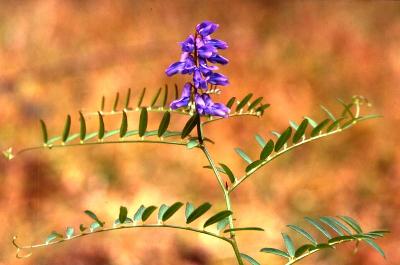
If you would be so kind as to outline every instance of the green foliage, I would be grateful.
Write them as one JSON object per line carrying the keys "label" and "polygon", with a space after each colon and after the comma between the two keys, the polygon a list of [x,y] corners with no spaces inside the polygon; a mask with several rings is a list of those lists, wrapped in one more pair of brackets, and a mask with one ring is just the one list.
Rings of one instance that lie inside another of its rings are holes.
{"label": "green foliage", "polygon": [[[164,88],[159,88],[151,98],[149,105],[145,105],[146,87],[139,96],[135,107],[130,107],[131,99],[131,88],[127,91],[125,100],[120,99],[120,94],[116,93],[110,110],[106,110],[106,98],[102,96],[100,110],[92,113],[79,113],[79,132],[71,132],[71,116],[67,115],[63,131],[58,135],[50,137],[46,123],[40,119],[43,145],[19,150],[18,153],[45,147],[49,149],[57,147],[91,145],[113,143],[159,143],[181,145],[191,149],[201,149],[210,164],[204,167],[212,169],[224,194],[226,208],[207,217],[201,224],[201,229],[187,226],[207,215],[212,206],[208,201],[196,207],[191,203],[186,203],[184,215],[185,226],[168,224],[173,216],[182,217],[180,211],[184,204],[180,201],[169,205],[163,204],[159,207],[141,205],[130,218],[126,206],[120,206],[118,216],[110,227],[105,227],[105,223],[92,211],[86,209],[85,214],[93,221],[86,225],[80,224],[79,229],[80,233],[76,233],[73,227],[67,227],[64,234],[52,231],[42,244],[27,246],[19,246],[14,236],[13,243],[17,250],[17,257],[24,257],[18,253],[23,250],[27,251],[73,239],[94,233],[133,228],[168,228],[184,230],[200,233],[220,239],[230,244],[240,265],[245,261],[252,265],[260,265],[253,257],[239,252],[234,233],[244,231],[265,231],[257,226],[235,227],[229,194],[254,173],[274,159],[306,143],[344,131],[361,121],[380,117],[376,115],[360,115],[361,97],[356,97],[349,103],[339,100],[342,107],[340,114],[335,116],[324,106],[320,107],[327,117],[318,121],[306,116],[300,121],[289,121],[289,126],[281,131],[272,131],[273,138],[265,139],[259,134],[255,134],[255,139],[261,150],[254,161],[242,148],[235,148],[235,152],[247,163],[243,177],[239,177],[224,163],[216,164],[208,152],[206,146],[213,141],[203,135],[203,127],[210,122],[221,120],[221,117],[200,117],[193,106],[185,109],[172,110],[168,107],[169,93],[167,84]],[[262,248],[261,252],[276,255],[287,259],[287,265],[295,263],[315,252],[325,249],[332,249],[335,245],[350,241],[366,243],[385,257],[384,252],[374,240],[383,236],[387,231],[379,230],[364,232],[356,220],[346,216],[332,217],[325,216],[318,219],[306,217],[305,221],[320,235],[316,238],[304,228],[296,225],[287,225],[290,229],[301,236],[306,242],[294,242],[290,234],[282,233],[285,250],[268,247]],[[229,117],[249,115],[259,117],[270,105],[263,102],[263,97],[253,98],[253,94],[249,93],[240,100],[233,97],[226,103],[231,110]],[[184,115],[186,119],[185,125],[176,131],[168,130],[171,126],[171,115]],[[118,128],[106,128],[105,119],[110,115],[120,115],[120,123]],[[98,115],[98,130],[89,132],[86,121],[87,116]],[[160,117],[157,129],[151,129],[152,125],[149,121],[157,112]],[[10,160],[14,157],[13,148],[9,148],[2,153]],[[175,85],[174,99],[179,98],[179,88]],[[156,223],[148,223],[153,215],[156,216]],[[217,233],[210,232],[210,226],[216,227]],[[209,92],[218,94],[218,89],[214,87]],[[139,117],[131,121],[130,117],[131,113]],[[129,127],[136,127],[131,131]],[[318,239],[323,236],[323,240]]]}
{"label": "green foliage", "polygon": [[[336,119],[330,111],[324,107],[324,112],[328,114],[329,118],[318,122],[307,116],[305,116],[299,126],[295,121],[290,121],[290,125],[281,133],[272,130],[272,134],[277,137],[277,140],[271,139],[267,141],[257,133],[255,137],[257,142],[262,148],[258,159],[253,162],[252,158],[243,150],[240,148],[235,148],[236,153],[245,161],[249,164],[245,169],[245,174],[240,178],[237,181],[230,189],[230,193],[232,191],[251,175],[270,162],[281,155],[292,150],[297,147],[309,142],[338,133],[343,131],[353,126],[359,122],[365,120],[378,117],[378,115],[360,115],[359,110],[361,102],[355,101],[357,103],[340,103],[345,107],[341,112],[343,115]],[[352,107],[356,108],[354,111]]]}
{"label": "green foliage", "polygon": [[[288,225],[288,227],[303,236],[308,241],[312,243],[302,244],[296,249],[293,241],[290,236],[285,233],[282,233],[284,243],[286,247],[286,251],[274,248],[267,247],[260,250],[262,252],[271,254],[286,258],[287,260],[287,264],[293,264],[310,255],[320,250],[329,248],[332,249],[335,245],[350,241],[361,242],[365,242],[371,246],[376,250],[385,258],[385,255],[381,248],[376,244],[375,239],[383,236],[388,231],[377,231],[379,232],[372,231],[368,233],[363,233],[361,227],[354,219],[347,216],[341,216],[337,218],[329,217],[324,217],[319,218],[320,222],[316,219],[305,217],[305,219],[311,226],[313,228],[319,232],[326,238],[324,242],[319,242],[304,228],[294,225]],[[331,235],[328,231],[330,228],[336,235]],[[355,234],[351,232],[350,228],[355,230]]]}

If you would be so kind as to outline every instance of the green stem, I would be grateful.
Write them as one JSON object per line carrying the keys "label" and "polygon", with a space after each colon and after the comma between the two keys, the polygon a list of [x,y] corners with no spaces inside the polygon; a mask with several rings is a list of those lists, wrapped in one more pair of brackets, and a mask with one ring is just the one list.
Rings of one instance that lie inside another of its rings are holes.
{"label": "green stem", "polygon": [[101,145],[107,144],[134,143],[143,143],[162,144],[177,145],[182,146],[186,146],[187,142],[186,141],[182,141],[178,142],[174,141],[168,142],[169,141],[148,140],[121,140],[117,141],[105,141],[89,142],[79,143],[67,144],[69,143],[62,144],[58,144],[52,145],[54,144],[31,147],[19,150],[16,154],[20,154],[28,151],[40,149],[51,149],[55,148],[72,147],[80,146]]}
{"label": "green stem", "polygon": [[[229,243],[234,249],[235,247],[231,239],[229,239],[210,232],[189,227],[185,227],[172,225],[158,224],[150,224],[146,225],[124,226],[108,228],[87,233],[84,233],[67,238],[61,239],[61,240],[48,243],[39,244],[27,246],[21,246],[16,243],[16,237],[12,240],[13,244],[17,249],[17,257],[21,250],[30,250],[38,248],[41,248],[75,239],[96,233],[99,233],[111,231],[123,229],[142,228],[170,228],[183,230],[195,232],[205,234],[222,240]],[[22,255],[18,257],[23,257]],[[30,254],[26,255],[27,256]]]}
{"label": "green stem", "polygon": [[[228,191],[225,187],[222,179],[212,158],[205,145],[200,145],[200,149],[202,150],[206,157],[213,171],[222,190],[224,194],[224,198],[226,205],[226,209],[230,211],[232,211],[232,209],[229,192]],[[230,231],[231,244],[233,248],[235,255],[239,265],[244,265],[243,261],[240,255],[240,253],[235,237],[235,233],[234,231]],[[231,214],[228,218],[229,222],[229,228],[232,229],[234,228],[233,218]]]}

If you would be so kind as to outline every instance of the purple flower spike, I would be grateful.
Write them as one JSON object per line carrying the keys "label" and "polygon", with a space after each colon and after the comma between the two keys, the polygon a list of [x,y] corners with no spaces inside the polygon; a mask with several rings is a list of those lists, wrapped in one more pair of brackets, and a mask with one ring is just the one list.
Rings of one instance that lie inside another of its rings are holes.
{"label": "purple flower spike", "polygon": [[196,104],[196,108],[199,114],[204,115],[208,115],[224,117],[228,117],[229,113],[230,113],[230,109],[225,106],[224,104],[219,103],[215,103],[213,102],[208,94],[203,94],[201,95],[196,95],[195,100]]}
{"label": "purple flower spike", "polygon": [[216,31],[216,29],[220,26],[217,24],[213,23],[209,21],[204,21],[196,26],[196,29],[199,34],[204,37],[205,37],[211,34]]}
{"label": "purple flower spike", "polygon": [[229,84],[229,82],[226,76],[223,75],[218,73],[212,73],[206,78],[207,82],[214,85],[218,85],[225,86]]}
{"label": "purple flower spike", "polygon": [[189,106],[190,101],[194,98],[196,111],[201,115],[210,115],[214,116],[227,117],[230,111],[224,104],[212,102],[210,95],[206,91],[210,85],[221,86],[225,86],[229,84],[228,78],[224,75],[216,72],[219,68],[214,64],[220,64],[225,65],[229,60],[219,54],[219,50],[227,49],[227,43],[218,39],[213,39],[210,35],[216,31],[219,25],[208,21],[204,21],[196,26],[196,33],[193,35],[189,35],[187,39],[180,43],[182,53],[179,61],[172,64],[165,71],[168,77],[178,73],[183,74],[188,74],[192,75],[192,81],[184,85],[182,96],[178,99],[173,101],[170,105],[171,109],[175,109]]}
{"label": "purple flower spike", "polygon": [[191,83],[186,83],[183,88],[182,94],[180,98],[171,102],[170,107],[170,108],[174,110],[182,107],[186,107],[188,104],[190,100],[191,92]]}

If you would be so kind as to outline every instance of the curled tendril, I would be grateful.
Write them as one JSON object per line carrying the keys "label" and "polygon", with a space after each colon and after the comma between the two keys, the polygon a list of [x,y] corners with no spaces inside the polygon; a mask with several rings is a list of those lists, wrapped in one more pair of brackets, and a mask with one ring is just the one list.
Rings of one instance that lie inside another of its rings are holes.
{"label": "curled tendril", "polygon": [[[12,242],[12,243],[17,250],[16,251],[16,258],[21,259],[27,258],[31,256],[32,254],[32,250],[31,252],[32,246],[27,246],[29,247],[23,246],[19,246],[16,241],[17,240],[17,236],[14,236]],[[19,253],[23,250],[27,250],[25,249],[29,249],[29,253],[25,254],[26,255],[22,255]]]}

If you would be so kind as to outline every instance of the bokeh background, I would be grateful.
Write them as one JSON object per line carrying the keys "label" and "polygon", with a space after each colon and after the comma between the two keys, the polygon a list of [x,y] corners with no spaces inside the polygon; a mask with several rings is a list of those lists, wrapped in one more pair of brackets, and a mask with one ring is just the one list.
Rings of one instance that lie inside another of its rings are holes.
{"label": "bokeh background", "polygon": [[[77,110],[97,110],[102,94],[112,98],[117,91],[124,94],[129,86],[135,95],[144,87],[154,91],[163,84],[183,83],[186,77],[166,78],[164,69],[179,56],[178,42],[187,36],[198,22],[207,19],[221,24],[215,37],[228,41],[230,48],[222,53],[231,61],[221,71],[230,77],[231,84],[218,99],[224,102],[232,96],[241,97],[250,92],[263,97],[272,105],[263,118],[241,118],[221,121],[209,127],[206,133],[218,143],[210,148],[217,161],[225,162],[240,173],[245,166],[232,149],[238,145],[255,157],[259,151],[253,136],[256,132],[269,138],[269,130],[283,130],[289,119],[299,121],[305,113],[320,120],[323,116],[318,104],[323,104],[337,111],[341,110],[335,98],[349,99],[353,95],[363,95],[374,104],[368,111],[382,114],[384,118],[363,123],[346,132],[305,146],[275,161],[255,175],[237,190],[232,199],[238,225],[264,227],[266,232],[241,233],[238,238],[241,249],[265,264],[283,264],[283,260],[257,252],[262,246],[282,247],[280,231],[288,231],[285,225],[291,223],[303,225],[302,217],[343,214],[355,217],[366,229],[387,228],[393,232],[379,242],[388,255],[386,261],[363,243],[356,254],[352,245],[341,246],[337,251],[327,251],[304,260],[302,264],[370,264],[400,264],[399,238],[400,182],[399,120],[400,116],[400,3],[387,1],[341,1],[334,3],[330,1],[113,1],[68,1],[42,0],[38,1],[0,1],[0,149],[33,145],[41,141],[38,118],[45,118],[52,133],[61,132],[66,113],[71,113],[75,127],[78,119]],[[215,180],[208,170],[201,168],[207,163],[199,151],[187,151],[180,147],[145,145],[110,146],[74,148],[26,153],[11,161],[0,160],[0,264],[42,265],[87,264],[121,265],[134,264],[210,264],[235,264],[230,248],[221,242],[191,233],[154,230],[130,230],[96,235],[35,252],[30,259],[17,260],[10,242],[13,235],[18,234],[21,243],[41,242],[51,230],[63,231],[67,225],[74,226],[91,221],[81,212],[89,208],[108,221],[116,219],[120,205],[128,206],[131,215],[141,203],[157,205],[176,201],[213,202],[215,210],[223,208],[223,199]],[[183,218],[173,217],[172,222],[181,222]]]}

